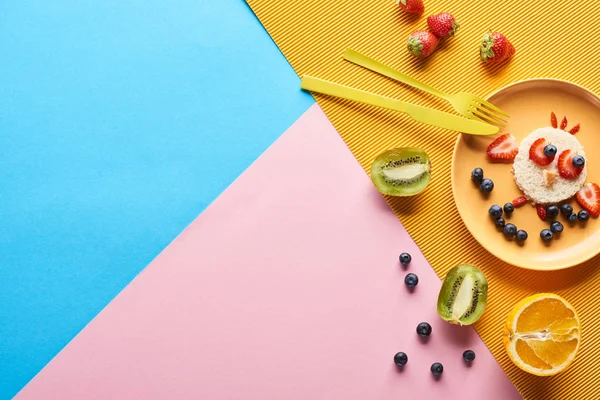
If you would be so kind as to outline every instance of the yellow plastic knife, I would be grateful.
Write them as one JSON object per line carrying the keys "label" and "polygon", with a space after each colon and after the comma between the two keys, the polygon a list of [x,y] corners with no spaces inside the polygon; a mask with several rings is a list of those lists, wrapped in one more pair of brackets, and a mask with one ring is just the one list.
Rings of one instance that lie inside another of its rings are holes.
{"label": "yellow plastic knife", "polygon": [[418,121],[427,124],[460,132],[477,135],[492,135],[499,131],[498,127],[482,122],[461,117],[441,111],[409,103],[357,89],[318,78],[305,75],[302,79],[301,84],[301,88],[307,90],[384,108],[408,114],[409,116]]}

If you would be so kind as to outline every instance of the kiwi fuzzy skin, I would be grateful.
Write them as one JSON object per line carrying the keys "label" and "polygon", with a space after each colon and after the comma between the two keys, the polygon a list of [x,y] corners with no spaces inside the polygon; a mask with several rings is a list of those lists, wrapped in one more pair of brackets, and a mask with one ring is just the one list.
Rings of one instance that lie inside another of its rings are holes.
{"label": "kiwi fuzzy skin", "polygon": [[[488,283],[484,274],[477,268],[471,265],[463,264],[451,269],[444,280],[438,297],[437,310],[441,318],[451,323],[461,325],[470,325],[477,321],[482,315],[485,309],[487,301]],[[476,288],[475,299],[477,303],[473,311],[467,316],[456,318],[448,307],[448,303],[452,296],[454,288],[456,282],[463,279],[467,275],[471,275],[477,284]]]}

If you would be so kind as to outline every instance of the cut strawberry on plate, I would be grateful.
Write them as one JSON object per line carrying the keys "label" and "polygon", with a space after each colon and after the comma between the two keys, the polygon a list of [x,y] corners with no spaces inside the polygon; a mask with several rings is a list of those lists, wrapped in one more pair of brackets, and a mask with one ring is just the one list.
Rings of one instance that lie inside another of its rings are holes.
{"label": "cut strawberry on plate", "polygon": [[536,207],[537,214],[541,220],[545,221],[547,218],[547,214],[546,209],[543,205],[539,204],[537,204]]}
{"label": "cut strawberry on plate", "polygon": [[516,156],[518,152],[518,144],[516,139],[512,134],[507,133],[502,135],[493,141],[488,147],[486,151],[489,158],[493,160],[509,161],[513,160]]}
{"label": "cut strawberry on plate", "polygon": [[545,166],[550,164],[554,160],[555,156],[548,156],[544,153],[544,149],[548,143],[545,138],[539,138],[534,142],[530,148],[529,153],[529,158],[537,164],[541,166]]}
{"label": "cut strawberry on plate", "polygon": [[580,175],[584,167],[575,167],[572,162],[573,158],[576,154],[571,150],[567,149],[562,152],[559,156],[558,163],[558,171],[561,177],[567,179],[571,179],[575,178]]}
{"label": "cut strawberry on plate", "polygon": [[600,186],[595,183],[588,183],[580,189],[576,195],[576,199],[580,206],[589,212],[591,216],[596,217],[600,216]]}
{"label": "cut strawberry on plate", "polygon": [[527,198],[523,196],[517,198],[512,201],[513,206],[516,208],[520,207],[527,203]]}

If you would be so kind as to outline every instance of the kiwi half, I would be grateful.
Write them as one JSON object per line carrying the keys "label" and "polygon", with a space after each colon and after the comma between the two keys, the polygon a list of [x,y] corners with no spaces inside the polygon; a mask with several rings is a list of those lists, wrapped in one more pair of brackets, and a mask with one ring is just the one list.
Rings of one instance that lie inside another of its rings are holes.
{"label": "kiwi half", "polygon": [[453,324],[466,325],[474,324],[482,315],[485,309],[487,300],[488,284],[485,276],[479,269],[470,265],[464,264],[453,268],[449,271],[443,283],[438,297],[437,310],[441,318]]}
{"label": "kiwi half", "polygon": [[405,147],[389,150],[379,155],[372,164],[371,173],[371,179],[378,190],[383,194],[394,196],[411,196],[417,194],[426,188],[430,181],[431,177],[431,164],[428,156],[422,149]]}

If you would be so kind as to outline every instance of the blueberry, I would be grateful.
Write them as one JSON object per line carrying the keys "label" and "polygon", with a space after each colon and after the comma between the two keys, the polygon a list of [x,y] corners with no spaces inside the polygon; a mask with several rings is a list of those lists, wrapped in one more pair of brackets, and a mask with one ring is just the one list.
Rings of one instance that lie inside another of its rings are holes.
{"label": "blueberry", "polygon": [[515,210],[514,205],[511,203],[506,203],[503,207],[504,212],[509,215]]}
{"label": "blueberry", "polygon": [[408,360],[407,354],[403,352],[399,352],[395,354],[394,359],[394,363],[398,366],[403,366],[407,364]]}
{"label": "blueberry", "polygon": [[580,221],[585,222],[585,221],[589,220],[590,216],[588,211],[584,210],[580,210],[577,216]]}
{"label": "blueberry", "polygon": [[577,214],[573,212],[568,216],[568,220],[570,223],[574,223],[577,222],[578,218]]}
{"label": "blueberry", "polygon": [[553,236],[553,235],[552,231],[548,229],[545,229],[540,232],[540,236],[543,241],[548,241],[552,240]]}
{"label": "blueberry", "polygon": [[483,179],[480,185],[480,191],[484,193],[489,193],[493,190],[494,186],[494,185],[493,181],[487,178],[486,178],[484,179]]}
{"label": "blueberry", "polygon": [[443,366],[441,363],[437,362],[432,364],[431,369],[432,374],[437,377],[441,376],[443,372]]}
{"label": "blueberry", "polygon": [[492,205],[489,209],[489,214],[494,218],[498,218],[502,216],[503,211],[501,207],[497,205]]}
{"label": "blueberry", "polygon": [[557,150],[556,146],[552,145],[546,145],[544,148],[544,154],[548,157],[553,157],[556,155],[557,151]]}
{"label": "blueberry", "polygon": [[584,157],[580,156],[581,155],[577,155],[572,158],[572,163],[574,167],[579,168],[583,167],[585,165],[585,161]]}
{"label": "blueberry", "polygon": [[560,208],[561,213],[565,216],[569,217],[573,212],[573,208],[571,205],[567,204],[562,204]]}
{"label": "blueberry", "polygon": [[509,238],[510,238],[514,237],[517,231],[517,227],[513,224],[509,223],[510,224],[506,224],[504,228],[504,235]]}
{"label": "blueberry", "polygon": [[553,223],[552,221],[550,228],[553,233],[557,233],[557,234],[562,232],[564,228],[562,224],[560,222],[556,221],[554,221]]}
{"label": "blueberry", "polygon": [[413,273],[410,273],[406,275],[404,281],[407,286],[412,289],[413,288],[417,286],[418,282],[418,277],[417,275]]}
{"label": "blueberry", "polygon": [[559,213],[559,208],[555,205],[551,205],[546,208],[546,213],[548,218],[555,218]]}
{"label": "blueberry", "polygon": [[412,258],[410,254],[404,252],[400,254],[399,259],[400,263],[404,266],[406,266],[411,262]]}
{"label": "blueberry", "polygon": [[527,240],[528,236],[527,232],[524,230],[518,230],[516,233],[516,238],[517,240],[522,242],[526,240]]}
{"label": "blueberry", "polygon": [[422,337],[427,337],[431,334],[432,330],[432,328],[430,324],[426,322],[422,322],[420,323],[419,323],[416,329],[417,334]]}
{"label": "blueberry", "polygon": [[471,176],[472,181],[476,182],[477,183],[481,183],[483,179],[484,173],[483,175],[483,170],[480,168],[476,168],[472,171]]}
{"label": "blueberry", "polygon": [[500,228],[504,228],[505,226],[505,221],[502,217],[495,219],[495,225]]}
{"label": "blueberry", "polygon": [[474,351],[470,350],[467,350],[463,352],[463,360],[466,362],[471,362],[475,360],[476,356]]}

